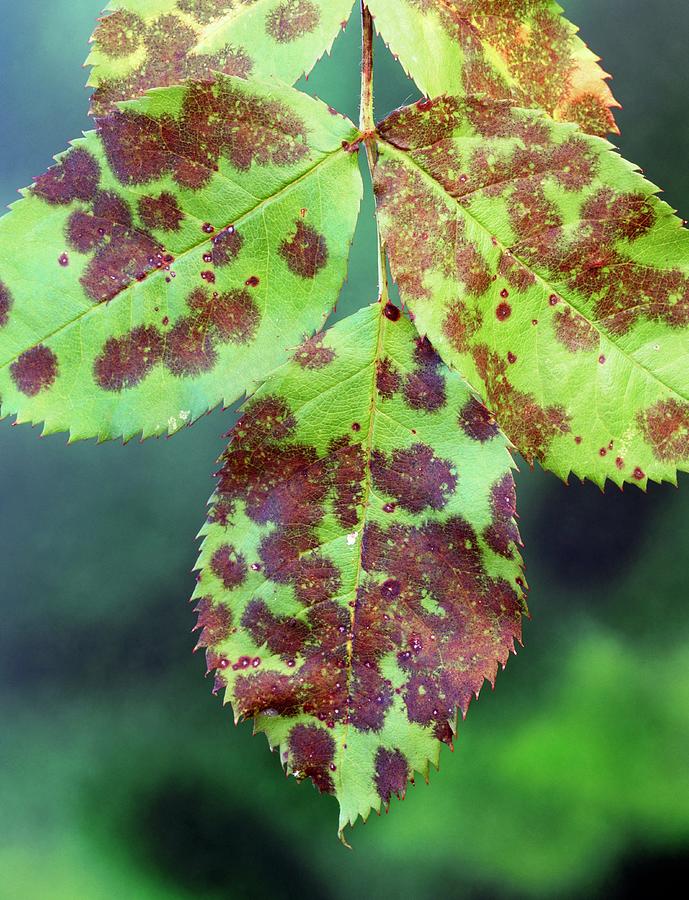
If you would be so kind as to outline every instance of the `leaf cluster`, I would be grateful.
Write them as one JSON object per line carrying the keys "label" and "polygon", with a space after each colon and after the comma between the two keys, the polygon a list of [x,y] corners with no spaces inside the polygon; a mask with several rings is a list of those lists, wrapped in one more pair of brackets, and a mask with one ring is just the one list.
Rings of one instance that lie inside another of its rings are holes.
{"label": "leaf cluster", "polygon": [[[559,475],[643,487],[689,469],[689,236],[656,189],[604,139],[616,130],[608,78],[554,0],[367,0],[363,3],[362,110],[359,125],[290,86],[328,50],[352,13],[353,0],[113,0],[95,30],[89,63],[95,129],[73,143],[0,220],[0,389],[2,413],[81,440],[173,434],[213,408],[249,396],[222,459],[206,525],[194,598],[209,671],[239,718],[252,717],[288,770],[340,800],[340,830],[403,794],[416,773],[427,775],[485,680],[493,681],[520,639],[525,597],[511,450]],[[325,329],[343,283],[363,190],[358,157],[367,154],[376,198],[380,267],[377,302]],[[375,123],[373,107],[374,26],[423,94],[419,100]],[[390,275],[405,307],[392,302]]]}

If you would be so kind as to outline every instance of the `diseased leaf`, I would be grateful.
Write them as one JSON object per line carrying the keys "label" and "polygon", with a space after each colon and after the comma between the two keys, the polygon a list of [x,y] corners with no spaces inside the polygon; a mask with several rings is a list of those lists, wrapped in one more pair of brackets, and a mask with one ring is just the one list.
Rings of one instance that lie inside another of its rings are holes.
{"label": "diseased leaf", "polygon": [[602,484],[607,480],[645,485],[648,480],[675,480],[677,469],[689,470],[689,235],[670,208],[656,197],[657,190],[603,141],[529,111],[510,109],[508,104],[443,98],[395,112],[380,125],[380,157],[374,177],[380,216],[394,274],[423,334],[428,334],[445,360],[457,367],[482,396],[511,441],[529,461],[536,459],[565,479],[570,473]]}
{"label": "diseased leaf", "polygon": [[86,62],[93,67],[88,84],[96,88],[92,100],[93,111],[100,116],[114,107],[115,102],[139,96],[150,88],[176,85],[188,79],[204,79],[215,71],[243,77],[275,76],[291,84],[311,68],[330,47],[352,9],[353,0],[113,0],[105,9],[109,14],[100,20],[93,36],[94,46]]}
{"label": "diseased leaf", "polygon": [[492,682],[520,637],[524,595],[511,459],[504,439],[488,413],[395,306],[376,304],[304,342],[287,364],[271,376],[249,402],[223,458],[199,563],[198,624],[217,692],[226,688],[237,718],[254,716],[290,773],[311,778],[322,792],[335,794],[341,805],[340,830],[405,792],[408,779],[438,763],[441,743],[452,744],[457,708],[464,713],[486,678]]}
{"label": "diseased leaf", "polygon": [[362,189],[356,154],[341,146],[357,134],[353,126],[320,103],[284,85],[218,76],[217,84],[197,83],[155,91],[98,121],[98,130],[77,141],[0,222],[0,387],[3,414],[17,414],[17,421],[46,422],[46,431],[70,430],[72,438],[154,435],[175,431],[223,401],[227,405],[243,394],[247,385],[282,363],[305,334],[322,325],[336,301],[343,282]]}
{"label": "diseased leaf", "polygon": [[591,134],[603,135],[616,130],[611,108],[617,106],[597,58],[577,36],[578,29],[562,16],[562,7],[553,0],[371,0],[368,4],[375,18],[376,27],[409,74],[429,97],[447,94],[464,96],[483,93],[495,99],[511,99],[517,106],[542,108],[558,120],[574,121]]}

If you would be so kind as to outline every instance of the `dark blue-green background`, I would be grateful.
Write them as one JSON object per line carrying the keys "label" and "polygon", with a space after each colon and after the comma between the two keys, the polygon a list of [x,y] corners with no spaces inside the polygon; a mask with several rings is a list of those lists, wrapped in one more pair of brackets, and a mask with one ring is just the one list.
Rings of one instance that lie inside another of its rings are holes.
{"label": "dark blue-green background", "polygon": [[[212,485],[211,474],[233,414],[216,412],[174,439],[122,446],[66,445],[64,438],[39,439],[39,430],[0,424],[0,899],[113,900],[128,898],[427,898],[627,897],[659,889],[660,878],[689,875],[689,478],[670,486],[602,495],[593,486],[562,486],[552,477],[524,468],[519,484],[533,618],[526,628],[526,648],[471,711],[454,756],[446,752],[429,788],[420,784],[386,816],[355,828],[352,854],[337,843],[335,802],[282,776],[278,761],[247,725],[237,729],[203,680],[203,659],[191,655],[193,616],[186,600],[193,586],[194,541]],[[689,102],[686,67],[689,9],[683,0],[571,0],[566,9],[615,74],[624,152],[667,190],[669,201],[689,216]],[[81,65],[101,0],[0,0],[0,201],[9,203],[88,123]],[[352,115],[356,115],[358,31],[354,23],[308,81],[307,88]],[[373,300],[375,263],[369,205],[365,209],[341,311]],[[379,57],[377,102],[381,113],[417,95],[391,59]]]}

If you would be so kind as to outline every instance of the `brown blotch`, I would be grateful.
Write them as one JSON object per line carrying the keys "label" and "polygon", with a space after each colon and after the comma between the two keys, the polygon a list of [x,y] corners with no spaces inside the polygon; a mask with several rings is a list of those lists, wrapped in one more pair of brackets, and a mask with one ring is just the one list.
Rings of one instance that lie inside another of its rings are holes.
{"label": "brown blotch", "polygon": [[163,359],[165,365],[172,374],[178,377],[197,376],[209,371],[213,368],[217,360],[217,356],[209,323],[201,317],[193,316],[185,316],[178,320],[170,331],[166,335],[166,343]]}
{"label": "brown blotch", "polygon": [[433,412],[445,406],[446,400],[445,379],[443,375],[427,369],[423,369],[410,374],[405,378],[404,391],[405,402],[413,409]]}
{"label": "brown blotch", "polygon": [[142,196],[138,202],[138,214],[145,227],[152,230],[171,231],[178,231],[184,218],[184,214],[180,209],[176,197],[171,193],[166,191],[161,193],[158,197],[150,196]]}
{"label": "brown blotch", "polygon": [[575,122],[586,133],[602,137],[618,130],[611,109],[601,99],[599,95],[591,92],[586,92],[576,97],[563,107],[561,115],[561,120]]}
{"label": "brown blotch", "polygon": [[414,355],[416,369],[405,378],[404,385],[404,396],[405,402],[411,409],[434,412],[446,405],[446,383],[445,376],[439,371],[442,367],[442,361],[434,349],[428,337],[417,339]]}
{"label": "brown blotch", "polygon": [[136,51],[141,45],[145,29],[145,23],[136,13],[122,9],[116,11],[100,20],[93,37],[97,49],[111,58],[120,58],[128,56]]}
{"label": "brown blotch", "polygon": [[508,379],[507,362],[485,345],[478,345],[473,349],[472,354],[479,374],[486,387],[487,404],[501,424],[504,431],[528,462],[546,455],[552,442],[557,436],[570,432],[569,416],[563,408],[558,406],[542,407],[531,394],[516,389]]}
{"label": "brown blotch", "polygon": [[456,241],[455,261],[457,276],[464,284],[465,289],[470,295],[478,297],[484,294],[491,285],[493,278],[493,273],[484,257],[476,245],[464,240]]}
{"label": "brown blotch", "polygon": [[472,310],[461,301],[451,306],[443,325],[443,332],[454,349],[461,353],[468,351],[474,338],[482,326],[482,314],[477,310]]}
{"label": "brown blotch", "polygon": [[[102,80],[92,97],[92,113],[102,115],[113,109],[116,103],[142,94],[150,88],[180,84],[190,79],[207,79],[212,72],[217,71],[246,78],[252,70],[252,61],[246,52],[240,48],[226,47],[213,54],[196,54],[192,52],[198,40],[197,32],[176,14],[164,14],[149,23],[121,20],[104,19],[94,35],[97,44],[105,49],[106,44],[113,52],[108,55],[120,56],[119,49],[123,47],[132,52],[138,50],[136,67],[121,78],[112,77]],[[232,3],[219,4],[210,0],[180,0],[177,8],[189,11],[194,7],[192,14],[199,24],[207,24],[215,18],[219,18],[232,7]],[[120,12],[113,15],[129,16],[133,14]]]}
{"label": "brown blotch", "polygon": [[315,31],[320,22],[320,11],[311,0],[285,0],[269,13],[266,19],[266,33],[279,43],[289,43]]}
{"label": "brown blotch", "polygon": [[[359,521],[359,509],[363,501],[366,464],[364,449],[361,443],[351,443],[349,436],[331,441],[328,452],[333,470],[333,483],[335,495],[334,510],[338,520],[344,528],[355,528]],[[360,426],[354,431],[360,431]]]}
{"label": "brown blotch", "polygon": [[243,288],[231,290],[222,294],[214,292],[209,296],[208,292],[202,288],[192,292],[188,300],[189,307],[198,315],[199,320],[211,326],[221,342],[239,344],[247,344],[254,338],[260,323],[260,311],[250,292]]}
{"label": "brown blotch", "polygon": [[498,269],[498,274],[507,280],[511,288],[520,293],[525,291],[536,283],[536,278],[534,274],[525,267],[509,253],[503,253],[501,257]]}
{"label": "brown blotch", "polygon": [[238,232],[234,227],[230,226],[217,234],[212,239],[212,248],[211,253],[213,265],[217,267],[222,267],[228,265],[236,259],[243,246],[244,240],[243,235]]}
{"label": "brown blotch", "polygon": [[268,396],[248,404],[234,428],[236,444],[241,446],[244,450],[256,447],[266,440],[281,441],[292,435],[296,427],[296,421],[292,415],[289,407],[283,399],[276,396]]}
{"label": "brown blotch", "polygon": [[158,120],[132,111],[117,111],[104,118],[97,120],[98,128],[111,168],[120,182],[126,185],[139,185],[160,178],[172,169],[172,160]]}
{"label": "brown blotch", "polygon": [[599,343],[599,336],[595,328],[583,316],[573,311],[570,307],[566,307],[555,313],[554,318],[555,335],[558,341],[571,352],[588,351],[596,349]]}
{"label": "brown blotch", "polygon": [[108,391],[118,391],[135,386],[140,383],[162,357],[163,347],[163,339],[158,329],[152,326],[138,326],[121,338],[111,338],[107,340],[101,353],[94,362],[94,376],[98,385]]}
{"label": "brown blotch", "polygon": [[150,273],[163,268],[163,248],[152,236],[140,231],[122,229],[118,226],[113,228],[112,237],[109,243],[100,246],[89,262],[80,282],[88,296],[98,302],[108,301],[137,281],[143,281]]}
{"label": "brown blotch", "polygon": [[11,293],[4,283],[0,280],[0,328],[5,326],[9,319],[9,314],[13,305],[13,301]]}
{"label": "brown blotch", "polygon": [[194,630],[202,630],[197,643],[197,648],[212,647],[228,637],[232,629],[232,614],[230,609],[222,603],[213,603],[212,597],[201,597],[194,610],[198,615],[197,624]]}
{"label": "brown blotch", "polygon": [[303,369],[312,370],[322,369],[334,361],[336,354],[334,349],[323,346],[324,334],[316,334],[304,341],[296,351],[293,356],[294,361]]}
{"label": "brown blotch", "polygon": [[84,148],[74,148],[68,152],[62,160],[37,179],[32,189],[35,195],[52,204],[67,205],[76,200],[89,201],[93,199],[96,193],[100,178],[100,166],[94,157]]}
{"label": "brown blotch", "polygon": [[290,733],[288,740],[291,764],[294,771],[305,777],[310,777],[317,788],[322,793],[334,793],[334,787],[329,768],[333,762],[335,751],[335,742],[325,729],[316,726],[300,724],[294,727]]}
{"label": "brown blotch", "polygon": [[389,461],[383,451],[376,451],[372,453],[370,466],[372,478],[377,489],[394,498],[398,505],[412,513],[419,513],[426,509],[440,510],[444,508],[455,491],[457,482],[457,475],[451,462],[435,456],[431,448],[424,444],[418,443],[406,450],[394,450]]}
{"label": "brown blotch", "polygon": [[376,382],[377,389],[382,398],[387,400],[392,398],[400,389],[402,381],[401,375],[395,365],[389,357],[386,357],[377,361]]}
{"label": "brown blotch", "polygon": [[491,489],[491,507],[493,519],[491,524],[484,530],[484,538],[489,547],[501,556],[512,558],[514,551],[514,545],[520,542],[520,535],[515,521],[516,511],[516,494],[513,476],[508,473],[499,480]]}
{"label": "brown blotch", "polygon": [[403,798],[406,792],[410,769],[407,759],[398,749],[392,750],[383,747],[379,747],[376,753],[375,762],[375,772],[374,779],[377,791],[386,807],[388,806],[393,795]]}
{"label": "brown blotch", "polygon": [[492,440],[499,432],[499,427],[494,417],[486,407],[477,399],[472,397],[460,411],[458,419],[458,423],[467,436],[482,443]]}
{"label": "brown blotch", "polygon": [[647,234],[657,222],[657,215],[651,198],[641,193],[619,193],[608,187],[601,189],[592,197],[587,200],[582,210],[582,218],[600,223],[609,239],[625,239],[631,242]]}
{"label": "brown blotch", "polygon": [[234,546],[227,544],[217,549],[213,554],[210,564],[211,571],[220,579],[226,589],[231,590],[242,585],[245,581],[248,572],[244,555],[237,551]]}
{"label": "brown blotch", "polygon": [[672,464],[689,459],[689,404],[673,399],[661,400],[653,406],[638,415],[637,421],[647,442],[651,447],[656,458],[663,462]]}
{"label": "brown blotch", "polygon": [[581,137],[575,137],[558,146],[552,150],[549,160],[549,166],[559,184],[567,191],[580,191],[591,183],[596,176],[598,168],[598,160],[590,142]]}
{"label": "brown blotch", "polygon": [[431,230],[443,233],[450,246],[454,246],[458,231],[457,216],[452,216],[445,205],[435,193],[429,191],[427,184],[420,172],[414,171],[395,161],[388,160],[386,166],[377,166],[374,172],[374,186],[379,210],[390,222],[394,222],[394,228],[387,229],[386,240],[395,279],[403,296],[410,299],[427,300],[432,295],[426,285],[426,276],[438,263],[437,244],[428,238]]}
{"label": "brown blotch", "polygon": [[68,221],[66,231],[67,240],[74,249],[82,253],[88,253],[98,246],[104,244],[108,238],[117,241],[129,239],[132,222],[131,211],[126,201],[116,193],[108,191],[98,191],[89,212],[78,210],[72,213]]}
{"label": "brown blotch", "polygon": [[326,266],[328,259],[328,251],[325,237],[299,219],[296,223],[296,231],[293,237],[282,242],[279,249],[280,254],[294,274],[310,279],[314,278],[318,272]]}
{"label": "brown blotch", "polygon": [[307,605],[314,606],[327,601],[336,596],[341,587],[341,579],[340,572],[332,561],[318,554],[301,559],[295,571],[293,581],[296,598],[301,602]]}
{"label": "brown blotch", "polygon": [[254,675],[242,675],[237,678],[234,685],[234,692],[238,711],[244,716],[254,716],[264,712],[273,715],[278,714],[289,717],[299,714],[301,698],[300,693],[289,676],[267,671]]}
{"label": "brown blotch", "polygon": [[309,634],[309,630],[306,624],[298,619],[290,616],[282,617],[277,617],[273,615],[264,601],[255,598],[248,605],[242,617],[242,626],[248,630],[256,645],[260,647],[266,645],[272,653],[288,658],[293,658],[299,654]]}
{"label": "brown blotch", "polygon": [[[429,523],[420,527],[394,525],[388,529],[369,524],[364,531],[362,568],[372,577],[385,578],[385,597],[390,599],[382,625],[393,640],[399,666],[408,676],[402,693],[410,721],[433,727],[438,739],[451,743],[452,735],[448,725],[458,707],[465,713],[471,699],[479,690],[485,678],[494,680],[499,662],[505,662],[521,632],[521,603],[513,588],[502,580],[489,578],[485,570],[481,544],[469,523],[456,515],[442,523]],[[430,613],[421,600],[425,596],[439,605],[440,613]],[[386,590],[390,572],[395,572],[394,591]],[[383,653],[388,645],[379,641]]]}
{"label": "brown blotch", "polygon": [[[622,253],[625,243],[646,234],[654,221],[655,211],[652,199],[633,195],[619,195],[603,190],[593,197],[583,211],[581,226],[575,233],[566,233],[559,227],[532,233],[515,249],[515,253],[530,265],[537,266],[557,282],[562,282],[593,305],[595,319],[602,328],[615,335],[624,335],[641,319],[664,323],[673,328],[681,328],[689,324],[689,278],[678,269],[668,270],[638,263]],[[558,296],[552,295],[551,305],[558,305]]]}
{"label": "brown blotch", "polygon": [[11,376],[18,390],[27,396],[33,397],[52,385],[58,375],[58,360],[53,351],[45,345],[38,345],[21,354],[16,361],[11,364],[10,369]]}
{"label": "brown blotch", "polygon": [[[234,0],[178,0],[177,5],[178,9],[189,14],[198,22],[205,25],[209,24],[232,10],[234,6]],[[256,0],[244,0],[245,5],[250,5]]]}
{"label": "brown blotch", "polygon": [[98,121],[99,130],[112,169],[121,182],[127,184],[143,184],[169,173],[181,186],[196,190],[206,185],[217,170],[220,158],[227,159],[237,170],[246,171],[253,165],[289,166],[295,164],[308,155],[306,124],[279,101],[247,96],[246,91],[227,83],[191,82],[187,88],[179,116],[156,118],[127,111],[115,111]]}

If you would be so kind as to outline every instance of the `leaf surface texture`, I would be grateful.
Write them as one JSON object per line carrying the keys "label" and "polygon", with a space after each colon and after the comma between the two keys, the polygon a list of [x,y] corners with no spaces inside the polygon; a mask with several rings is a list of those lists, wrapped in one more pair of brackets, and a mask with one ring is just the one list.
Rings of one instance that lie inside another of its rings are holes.
{"label": "leaf surface texture", "polygon": [[217,691],[226,690],[237,717],[253,717],[292,774],[311,778],[321,791],[336,795],[341,807],[340,830],[405,792],[408,779],[438,763],[441,743],[451,743],[458,709],[464,713],[486,678],[492,682],[520,638],[524,591],[510,457],[505,440],[486,410],[396,308],[375,304],[303,343],[290,362],[272,375],[248,403],[223,457],[204,539],[197,590],[200,636]]}
{"label": "leaf surface texture", "polygon": [[607,479],[644,485],[649,480],[675,480],[677,470],[689,468],[689,235],[669,206],[657,198],[656,189],[602,139],[584,135],[574,126],[554,122],[537,113],[485,100],[438,99],[397,111],[380,125],[380,154],[374,182],[393,273],[423,335],[427,333],[443,357],[479,391],[509,438],[529,461],[537,459],[564,479],[572,472],[601,484]]}
{"label": "leaf surface texture", "polygon": [[86,62],[93,67],[88,84],[95,88],[92,104],[95,113],[102,114],[110,110],[116,102],[139,96],[151,88],[175,85],[190,79],[208,78],[215,71],[235,76],[259,78],[273,76],[291,84],[310,70],[331,45],[350,15],[353,0],[118,0],[109,4],[93,35],[93,48]]}
{"label": "leaf surface texture", "polygon": [[330,314],[343,283],[362,190],[356,155],[341,146],[357,134],[352,124],[309,97],[283,85],[219,76],[218,81],[157,90],[98,121],[98,130],[77,141],[0,221],[0,388],[4,414],[15,413],[19,421],[45,422],[47,431],[70,430],[72,438],[170,434],[220,403],[230,404],[274,368]]}
{"label": "leaf surface texture", "polygon": [[576,28],[562,16],[562,7],[552,0],[370,0],[369,5],[381,35],[409,74],[429,98],[444,94],[463,96],[484,93],[494,99],[511,99],[517,106],[542,108],[556,119],[577,122],[586,132],[603,135],[616,130],[611,108],[617,106],[597,58],[578,37]]}

